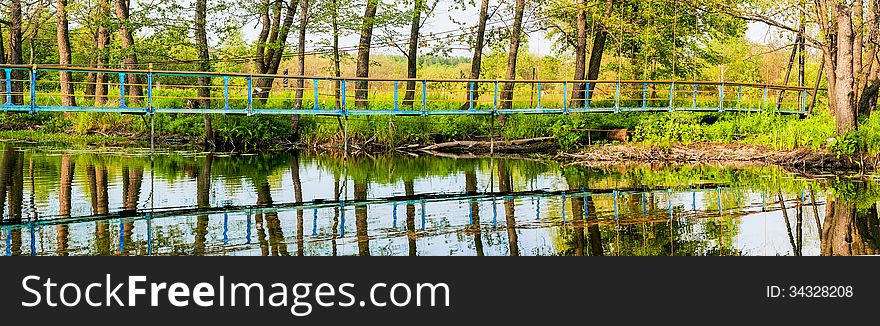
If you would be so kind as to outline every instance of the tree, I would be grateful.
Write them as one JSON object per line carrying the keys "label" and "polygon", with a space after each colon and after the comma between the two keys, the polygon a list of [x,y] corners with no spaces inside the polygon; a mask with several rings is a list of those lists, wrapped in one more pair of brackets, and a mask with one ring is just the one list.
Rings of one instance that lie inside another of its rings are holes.
{"label": "tree", "polygon": [[[120,42],[124,52],[123,65],[128,69],[138,69],[138,62],[133,33],[134,27],[130,19],[130,10],[128,0],[115,0],[115,12],[120,25],[119,28]],[[139,102],[142,96],[141,76],[137,74],[126,74],[126,95],[130,97],[133,103]]]}
{"label": "tree", "polygon": [[[261,29],[256,42],[256,52],[255,61],[257,73],[273,75],[277,74],[286,45],[288,36],[296,15],[296,11],[299,1],[295,0],[288,2],[278,0],[270,4],[269,0],[263,0],[258,8],[260,13]],[[266,103],[275,77],[261,77],[256,79],[254,95],[262,103]]]}
{"label": "tree", "polygon": [[[606,24],[602,23],[602,20],[597,20],[597,24],[593,40],[592,48],[590,52],[589,64],[587,71],[586,80],[597,80],[599,75],[603,54],[605,49],[605,45],[609,32]],[[608,17],[611,15],[613,0],[606,0],[604,10],[603,18]],[[595,87],[595,83],[590,83],[584,98],[588,102]]]}
{"label": "tree", "polygon": [[[305,76],[305,54],[306,34],[309,18],[309,10],[310,4],[309,0],[301,0],[300,19],[297,53],[298,63],[298,72],[301,77]],[[297,81],[296,97],[294,107],[296,109],[302,109],[302,103],[304,87],[304,78],[299,78]],[[292,135],[296,136],[300,118],[300,115],[291,115],[291,131]]]}
{"label": "tree", "polygon": [[[67,8],[68,0],[57,0],[56,4],[57,8],[56,14],[57,26],[57,39],[59,59],[60,66],[67,66],[71,65],[71,48],[70,44]],[[70,71],[62,71],[60,74],[60,83],[62,96],[61,101],[61,106],[76,106],[74,91]]]}
{"label": "tree", "polygon": [[[422,23],[421,18],[421,14],[424,10],[424,0],[414,0],[413,5],[411,23],[410,34],[408,42],[408,50],[406,54],[407,60],[407,78],[412,79],[416,78],[417,74],[417,61],[418,45],[420,29]],[[413,79],[406,82],[406,90],[403,102],[405,105],[412,106],[415,93],[416,82]]]}
{"label": "tree", "polygon": [[[870,112],[877,103],[877,89],[880,85],[876,73],[864,70],[862,59],[865,40],[858,35],[877,35],[878,28],[877,24],[866,24],[864,33],[857,33],[855,29],[861,29],[862,17],[855,17],[856,24],[854,24],[854,6],[849,2],[818,0],[807,1],[801,0],[788,0],[777,4],[770,5],[758,1],[748,2],[734,6],[719,1],[716,5],[726,13],[732,16],[765,23],[773,27],[796,33],[800,33],[800,28],[791,24],[794,16],[804,14],[806,23],[815,27],[818,32],[818,36],[803,34],[799,35],[806,41],[820,49],[825,57],[824,70],[829,95],[829,110],[836,120],[836,130],[839,137],[857,129],[858,112]],[[868,11],[869,20],[876,20],[878,13],[878,6],[872,1]],[[877,59],[876,47],[868,47],[871,52],[867,55],[873,68]],[[858,80],[863,78],[865,85],[872,85],[863,88],[858,85]],[[856,13],[862,14],[860,5]],[[858,78],[853,76],[859,74]]]}
{"label": "tree", "polygon": [[[21,0],[12,0],[9,9],[9,30],[8,41],[9,43],[7,63],[15,65],[23,63],[22,42],[22,13]],[[24,86],[21,80],[25,78],[23,70],[13,70],[11,74],[12,82],[12,102],[15,104],[24,104],[24,95],[23,97]]]}
{"label": "tree", "polygon": [[[508,54],[506,76],[507,80],[516,80],[516,66],[522,32],[522,19],[525,7],[525,0],[516,0],[514,11],[514,20],[511,27],[510,41],[510,45]],[[504,84],[501,94],[501,109],[511,109],[512,107],[514,83],[508,82]]]}
{"label": "tree", "polygon": [[[473,45],[473,54],[469,79],[479,79],[481,72],[482,54],[484,47],[487,21],[489,17],[489,0],[482,0],[481,2],[479,18],[477,26],[477,33]],[[477,91],[478,85],[474,85],[473,90],[470,91],[466,100],[467,102],[462,105],[461,109],[468,109],[471,105],[475,106],[479,93]],[[471,103],[471,99],[473,99],[473,104]]]}
{"label": "tree", "polygon": [[[198,51],[198,62],[199,70],[206,72],[211,71],[211,60],[209,54],[206,26],[207,20],[207,0],[196,0],[195,5],[195,17],[194,22],[196,43]],[[199,108],[211,108],[210,99],[211,94],[210,81],[210,77],[204,76],[198,76],[197,81],[199,86],[198,88]],[[205,145],[213,145],[215,139],[212,126],[212,120],[210,114],[204,114],[204,119]]]}
{"label": "tree", "polygon": [[[579,0],[578,3],[576,23],[577,33],[577,38],[575,52],[575,65],[574,80],[582,80],[586,79],[586,65],[585,61],[586,57],[587,37],[587,25],[586,0]],[[586,87],[585,83],[575,83],[573,86],[570,106],[575,108],[584,106],[585,95],[584,91]]]}
{"label": "tree", "polygon": [[[362,22],[361,31],[358,49],[356,78],[365,78],[369,77],[370,59],[370,50],[373,31],[379,0],[367,0],[365,11]],[[355,103],[358,108],[363,108],[367,107],[367,102],[369,87],[369,81],[360,79],[355,82]]]}

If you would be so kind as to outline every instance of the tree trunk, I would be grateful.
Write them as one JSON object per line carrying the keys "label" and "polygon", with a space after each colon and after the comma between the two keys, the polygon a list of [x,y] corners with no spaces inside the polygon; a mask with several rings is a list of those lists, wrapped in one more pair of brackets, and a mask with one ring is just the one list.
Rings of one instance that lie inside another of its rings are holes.
{"label": "tree trunk", "polygon": [[[484,256],[480,218],[479,202],[475,201],[471,201],[470,206],[470,214],[472,220],[470,226],[474,234],[474,245],[477,256]],[[472,169],[465,171],[465,189],[467,194],[472,195],[477,193],[477,182],[476,171]]]}
{"label": "tree trunk", "polygon": [[[365,78],[369,77],[370,55],[370,51],[371,41],[379,0],[368,0],[363,18],[358,51],[356,77],[361,78]],[[355,84],[355,102],[357,108],[367,108],[367,104],[369,85],[368,81],[364,80],[358,80]]]}
{"label": "tree trunk", "polygon": [[[9,45],[8,58],[7,63],[13,65],[19,65],[23,63],[22,55],[22,21],[21,0],[12,0],[9,9],[9,33],[8,37]],[[22,80],[26,78],[24,70],[12,70],[11,74],[12,84],[12,100],[13,104],[24,105],[24,85]]]}
{"label": "tree trunk", "polygon": [[[506,226],[508,238],[509,254],[511,256],[519,256],[520,252],[518,246],[518,235],[516,227],[515,212],[515,204],[513,199],[505,199],[504,201],[506,221]],[[498,168],[498,188],[501,194],[512,192],[512,177],[506,160],[499,160],[497,164]]]}
{"label": "tree trunk", "polygon": [[[408,43],[407,64],[407,78],[414,79],[417,75],[417,62],[418,44],[421,20],[421,13],[423,10],[424,0],[415,0],[413,7],[413,14],[411,18],[411,22],[410,35]],[[408,106],[413,106],[415,95],[416,81],[412,80],[406,82],[406,91],[403,102],[403,105]]]}
{"label": "tree trunk", "polygon": [[[100,69],[109,68],[109,46],[111,38],[108,22],[110,14],[110,0],[98,0],[96,17],[97,15],[98,27],[96,37],[97,56],[96,61],[96,68]],[[106,104],[108,91],[108,74],[99,71],[95,76],[95,89],[94,93],[95,97],[94,101],[96,105],[101,105]]]}
{"label": "tree trunk", "polygon": [[852,25],[854,29],[853,34],[854,41],[853,44],[853,63],[854,85],[854,94],[859,94],[861,89],[861,84],[865,81],[865,77],[863,73],[863,45],[865,41],[864,34],[865,27],[864,22],[864,11],[863,0],[853,1],[853,11],[851,16],[852,20]]}
{"label": "tree trunk", "polygon": [[[126,0],[115,0],[115,9],[117,17],[120,23],[119,32],[122,47],[125,54],[123,61],[125,68],[130,69],[138,69],[138,61],[136,51],[134,47],[133,27],[129,19],[130,9]],[[142,88],[140,80],[140,75],[136,74],[126,74],[126,94],[129,98],[132,104],[141,102],[142,98]]]}
{"label": "tree trunk", "polygon": [[[300,6],[300,20],[298,46],[298,72],[300,77],[305,76],[305,56],[306,34],[308,22],[309,8],[310,5],[308,0],[302,0]],[[302,103],[305,83],[303,78],[297,80],[295,101],[294,105],[295,109],[302,109]],[[300,115],[292,115],[290,131],[293,139],[298,139],[298,130],[300,119]]]}
{"label": "tree trunk", "polygon": [[[68,67],[71,63],[71,55],[70,42],[68,28],[68,23],[67,6],[68,0],[57,0],[56,4],[57,8],[57,39],[59,59],[59,65]],[[62,71],[60,74],[60,86],[62,95],[61,102],[62,106],[76,106],[73,84],[71,82],[71,73],[68,71]]]}
{"label": "tree trunk", "polygon": [[[195,25],[196,29],[195,33],[198,52],[199,70],[206,72],[211,71],[211,63],[208,49],[206,28],[207,6],[207,0],[196,0],[195,7]],[[207,109],[211,107],[210,98],[211,94],[210,81],[210,77],[200,75],[197,79],[199,87],[198,90],[199,108]],[[212,117],[208,114],[204,114],[205,146],[213,147],[215,140],[212,125]]]}
{"label": "tree trunk", "polygon": [[[337,0],[331,0],[331,8],[332,42],[334,77],[341,78],[341,70],[339,42],[339,32],[340,34],[338,23],[338,4]],[[340,94],[341,82],[337,79],[334,83],[334,87],[335,109],[341,109],[341,101]]]}
{"label": "tree trunk", "polygon": [[[486,26],[488,18],[488,14],[489,0],[482,0],[480,12],[479,21],[477,28],[477,33],[473,49],[474,51],[471,66],[470,79],[480,79],[481,67],[482,53],[484,46]],[[470,108],[472,100],[473,104],[474,108],[479,95],[478,89],[479,85],[475,83],[472,90],[469,93],[465,103],[461,106],[462,110]]]}
{"label": "tree trunk", "polygon": [[[275,6],[270,6],[269,1],[264,0],[261,9],[261,21],[262,27],[261,32],[256,43],[256,57],[255,61],[256,65],[257,73],[273,75],[277,74],[291,27],[295,19],[298,0],[292,0],[286,4],[282,1],[274,2]],[[255,79],[253,97],[261,103],[265,104],[272,88],[274,77],[261,77]],[[283,7],[287,9],[283,22],[281,20]],[[273,14],[272,18],[268,15],[271,7]]]}
{"label": "tree trunk", "polygon": [[[587,74],[587,80],[597,80],[600,72],[602,59],[608,34],[607,28],[600,20],[597,25],[593,40],[593,45],[590,54],[589,64]],[[587,103],[591,100],[592,93],[595,88],[595,83],[590,83],[586,94],[585,95],[585,100]],[[607,0],[605,6],[604,17],[609,17],[612,10],[612,0]]]}
{"label": "tree trunk", "polygon": [[[414,202],[410,201],[407,201],[406,208],[406,226],[408,242],[409,256],[417,256],[417,237],[418,237],[415,225],[416,208]],[[410,198],[415,195],[414,192],[414,183],[411,178],[404,180],[405,195]]]}
{"label": "tree trunk", "polygon": [[[368,222],[368,207],[365,205],[355,205],[356,229],[356,237],[358,245],[358,251],[360,256],[371,256],[369,245]],[[367,184],[366,180],[354,181],[354,201],[364,201],[367,197]]]}
{"label": "tree trunk", "polygon": [[[525,0],[516,0],[513,25],[511,26],[510,45],[507,62],[506,79],[509,80],[516,80],[516,66],[522,31],[522,20],[525,4]],[[501,96],[501,109],[507,110],[512,108],[514,83],[508,82],[503,85]]]}
{"label": "tree trunk", "polygon": [[[586,61],[587,31],[586,6],[586,0],[579,0],[577,10],[577,43],[575,51],[575,65],[574,80],[584,80],[586,77]],[[576,108],[583,107],[585,95],[584,90],[586,87],[585,83],[574,83],[572,91],[570,107]]]}
{"label": "tree trunk", "polygon": [[854,99],[854,79],[853,74],[854,60],[853,47],[854,37],[852,25],[850,9],[843,5],[838,5],[837,10],[837,22],[838,26],[837,37],[837,58],[835,76],[835,83],[836,93],[834,98],[837,122],[836,127],[838,136],[843,137],[846,133],[856,129],[856,121]]}

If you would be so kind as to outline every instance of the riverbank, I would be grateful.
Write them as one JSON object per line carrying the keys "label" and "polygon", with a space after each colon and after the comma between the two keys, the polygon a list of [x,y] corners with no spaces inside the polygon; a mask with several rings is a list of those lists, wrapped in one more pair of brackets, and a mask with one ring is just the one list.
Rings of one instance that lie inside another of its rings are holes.
{"label": "riverbank", "polygon": [[427,154],[451,157],[484,156],[489,153],[558,161],[568,164],[595,164],[599,162],[670,162],[691,163],[709,161],[746,162],[784,166],[791,169],[864,171],[875,169],[880,151],[880,117],[873,116],[861,122],[860,129],[839,140],[830,140],[834,135],[833,120],[825,114],[818,114],[806,119],[767,113],[632,113],[614,114],[574,114],[561,116],[517,115],[496,119],[478,116],[400,117],[358,117],[347,122],[331,117],[302,116],[294,129],[290,118],[269,116],[240,117],[213,115],[214,142],[205,142],[202,116],[156,115],[153,123],[141,116],[110,114],[76,113],[70,115],[42,113],[0,115],[0,139],[14,140],[79,148],[107,146],[114,147],[150,147],[152,141],[158,149],[239,152],[258,152],[303,150],[340,154],[346,146],[343,128],[348,131],[348,152],[355,156],[397,151],[418,155]]}
{"label": "riverbank", "polygon": [[[566,166],[571,165],[598,166],[625,163],[670,164],[708,164],[730,166],[780,166],[792,171],[818,173],[823,172],[862,172],[875,170],[880,164],[880,156],[870,155],[832,153],[826,148],[816,150],[807,148],[775,149],[767,145],[734,143],[706,142],[661,144],[648,142],[616,142],[588,145],[572,150],[563,149],[554,137],[543,137],[509,140],[480,137],[475,139],[433,143],[413,143],[392,148],[370,140],[365,141],[353,140],[349,143],[349,154],[353,156],[368,156],[386,152],[399,152],[410,155],[428,155],[453,158],[481,158],[493,155],[502,157],[557,161]],[[75,148],[100,147],[117,147],[142,148],[150,146],[149,135],[134,133],[95,133],[85,134],[59,133],[47,133],[36,130],[2,130],[0,134],[0,140],[26,142]],[[259,150],[269,152],[278,151],[305,150],[316,153],[340,154],[344,147],[341,137],[336,137],[324,142],[296,142],[282,138],[276,139],[275,146]],[[198,140],[160,135],[155,140],[156,147],[168,150],[205,150],[204,144]]]}

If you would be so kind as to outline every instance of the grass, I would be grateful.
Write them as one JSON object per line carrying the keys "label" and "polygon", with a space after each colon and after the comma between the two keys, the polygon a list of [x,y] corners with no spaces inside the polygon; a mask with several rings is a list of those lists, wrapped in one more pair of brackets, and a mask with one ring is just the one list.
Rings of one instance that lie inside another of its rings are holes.
{"label": "grass", "polygon": [[[820,149],[825,148],[838,153],[880,153],[880,115],[863,119],[858,130],[833,143],[826,141],[835,137],[834,120],[823,109],[817,109],[817,114],[803,120],[795,115],[781,115],[766,111],[758,113],[716,112],[671,112],[667,113],[623,112],[615,114],[597,113],[576,113],[565,115],[513,115],[496,120],[486,116],[432,116],[428,117],[352,116],[348,118],[348,135],[353,142],[370,142],[391,147],[414,143],[426,143],[487,137],[491,134],[500,139],[516,139],[549,136],[555,137],[562,148],[568,150],[576,149],[597,138],[597,133],[590,134],[586,129],[628,129],[633,141],[654,146],[668,146],[675,143],[710,142],[734,142],[765,145],[782,150],[798,148]],[[109,113],[74,113],[70,114],[41,112],[36,114],[14,114],[0,115],[0,126],[6,138],[48,141],[102,143],[96,133],[116,135],[147,135],[151,125],[144,116]],[[216,140],[240,150],[276,147],[280,138],[290,138],[290,116],[261,116],[249,117],[212,115]],[[202,115],[157,114],[154,121],[157,135],[199,140],[204,136]],[[341,120],[335,117],[301,116],[298,139],[307,143],[326,143],[342,140]],[[187,107],[187,99],[196,98],[195,89],[155,89],[153,102],[156,107]],[[427,110],[457,110],[463,93],[428,93]],[[256,102],[258,108],[292,108],[295,93],[292,89],[274,92],[264,105]],[[390,110],[394,108],[391,94],[380,92],[371,94],[371,110]],[[325,109],[333,106],[332,90],[322,89],[319,100]],[[236,93],[231,95],[230,106],[234,108],[246,108],[246,100]],[[493,98],[489,93],[481,97],[477,110],[491,109]],[[544,107],[561,107],[561,99],[548,95],[544,99]],[[302,107],[311,108],[314,104],[311,91],[306,90]],[[108,106],[118,105],[118,90],[111,89]],[[716,101],[700,98],[696,104],[701,107],[718,106]],[[518,97],[515,108],[529,106],[527,95]],[[687,106],[691,102],[677,92],[676,105]],[[50,105],[59,99],[38,97],[37,104]],[[609,100],[596,98],[594,106],[614,106]],[[621,102],[621,106],[640,106],[640,101],[628,100]],[[91,101],[83,95],[78,97],[79,105],[91,105]],[[223,100],[212,100],[212,107],[223,107]],[[647,106],[662,106],[665,102],[651,100]],[[121,137],[109,137],[108,142],[118,142]],[[221,90],[215,90],[214,96],[222,96]],[[422,108],[417,98],[415,110]],[[351,97],[349,106],[355,106]],[[401,105],[402,110],[412,109]]]}

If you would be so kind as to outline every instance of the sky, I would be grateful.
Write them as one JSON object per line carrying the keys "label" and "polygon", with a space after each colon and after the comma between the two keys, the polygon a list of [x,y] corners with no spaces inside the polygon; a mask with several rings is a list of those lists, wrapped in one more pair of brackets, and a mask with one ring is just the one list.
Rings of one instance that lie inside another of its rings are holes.
{"label": "sky", "polygon": [[[431,34],[463,29],[461,25],[456,24],[451,17],[455,17],[456,21],[465,23],[473,26],[477,25],[479,12],[478,8],[470,8],[466,11],[456,10],[450,10],[450,0],[440,0],[433,15],[423,25],[421,33],[423,36]],[[528,37],[528,50],[534,54],[541,56],[553,54],[553,41],[549,40],[543,31],[527,31]],[[772,43],[777,35],[775,32],[771,33],[768,25],[761,23],[750,23],[745,36],[752,41],[767,44]],[[257,20],[249,21],[244,27],[243,32],[246,41],[251,42],[255,41],[259,33],[260,27]],[[340,45],[342,48],[356,46],[360,35],[348,35],[340,38]],[[306,51],[311,51],[320,47],[317,43],[322,39],[327,39],[328,35],[315,34],[307,42]],[[509,24],[500,17],[493,17],[489,22],[489,27],[505,27]],[[401,54],[398,50],[389,46],[381,49],[374,49],[372,53],[393,54]],[[454,49],[449,54],[453,56],[469,56],[472,51],[463,49]],[[374,33],[373,44],[380,42],[379,37],[383,32],[378,29]],[[399,31],[400,35],[408,35],[408,27]],[[497,5],[498,1],[490,1],[490,6]],[[296,36],[292,33],[289,42],[293,41]],[[420,48],[420,52],[425,50]]]}

